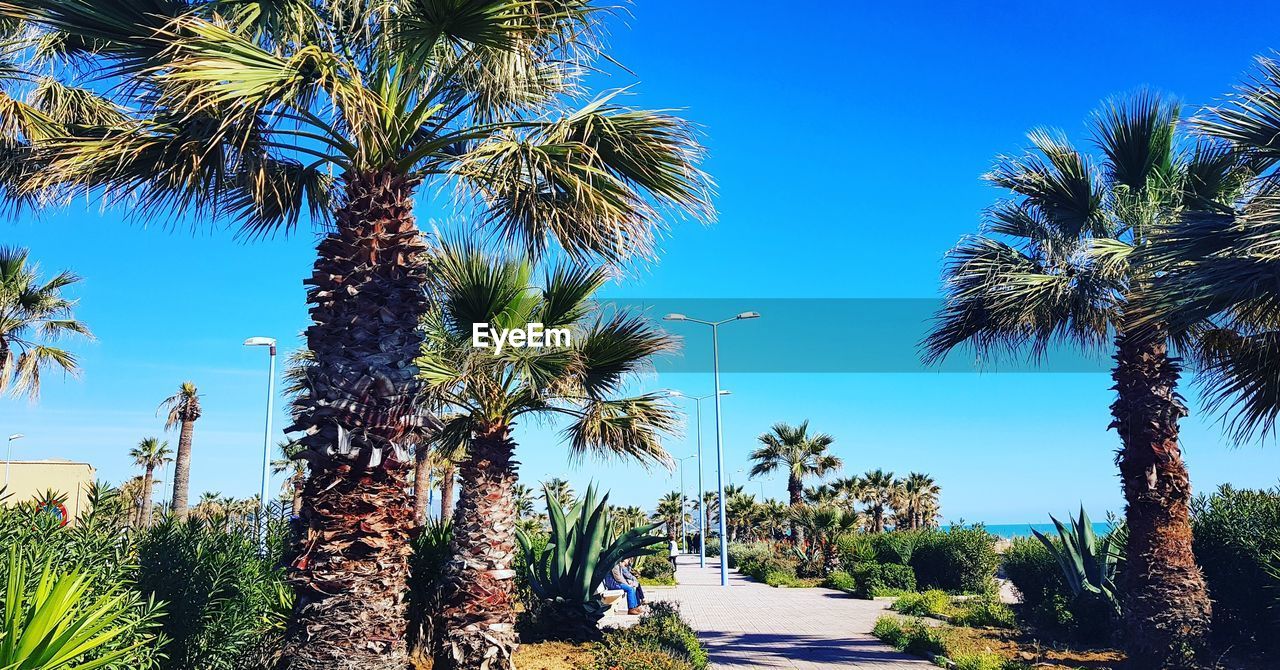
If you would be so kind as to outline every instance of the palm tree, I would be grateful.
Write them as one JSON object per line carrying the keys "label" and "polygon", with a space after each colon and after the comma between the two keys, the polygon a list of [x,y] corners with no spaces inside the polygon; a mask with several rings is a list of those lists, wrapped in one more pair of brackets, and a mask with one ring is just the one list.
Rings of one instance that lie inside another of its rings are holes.
{"label": "palm tree", "polygon": [[571,484],[566,480],[557,477],[541,482],[543,489],[543,495],[544,499],[549,495],[563,507],[570,507],[575,499],[574,493]]}
{"label": "palm tree", "polygon": [[833,481],[830,486],[837,494],[836,505],[848,513],[857,513],[856,505],[860,500],[864,485],[863,479],[856,475],[855,475]]}
{"label": "palm tree", "polygon": [[[531,285],[532,266],[524,260],[486,256],[471,245],[444,242],[436,257],[434,290],[441,303],[424,321],[426,343],[417,362],[426,388],[426,399],[452,412],[440,434],[468,442],[466,455],[459,465],[461,484],[451,546],[452,556],[441,576],[443,643],[437,654],[437,667],[466,666],[507,667],[517,640],[510,564],[514,551],[516,462],[512,428],[518,420],[560,415],[570,421],[564,431],[572,458],[596,453],[670,465],[670,456],[661,448],[660,437],[677,426],[675,410],[658,394],[624,397],[625,385],[650,365],[651,358],[674,350],[674,341],[644,319],[625,310],[600,311],[589,300],[611,275],[609,271],[578,266],[549,269],[541,286]],[[474,324],[488,324],[494,330],[522,328],[531,322],[569,334],[551,347],[474,347]]]}
{"label": "palm tree", "polygon": [[[419,327],[430,306],[427,248],[413,217],[414,197],[423,189],[435,196],[457,187],[490,234],[538,256],[554,245],[575,260],[617,262],[649,252],[667,211],[710,218],[709,181],[696,166],[702,157],[692,126],[671,115],[623,107],[617,95],[582,100],[582,77],[591,70],[605,13],[588,0],[548,3],[503,0],[475,3],[303,0],[264,11],[260,5],[207,0],[150,5],[52,0],[13,0],[0,9],[6,19],[43,30],[75,64],[51,68],[98,118],[24,114],[23,142],[34,159],[22,162],[15,195],[98,196],[143,218],[189,216],[194,220],[236,221],[248,237],[292,229],[304,215],[324,225],[307,291],[312,321],[305,338],[314,359],[294,412],[310,469],[303,513],[311,541],[289,571],[297,603],[287,636],[286,663],[296,669],[347,664],[379,670],[406,665],[403,598],[412,515],[407,478],[412,465],[407,436],[435,421],[416,400],[420,384],[412,362],[423,346]],[[111,79],[105,99],[75,85]]]}
{"label": "palm tree", "polygon": [[758,508],[754,495],[740,492],[726,498],[726,521],[731,541],[744,541],[750,533],[751,528],[757,522]]}
{"label": "palm tree", "polygon": [[192,514],[197,518],[208,521],[225,513],[224,507],[222,503],[224,499],[220,492],[213,492],[207,491],[202,493],[196,505],[192,510]]}
{"label": "palm tree", "polygon": [[630,530],[648,524],[648,518],[643,509],[637,506],[629,506],[621,508],[617,508],[611,515],[620,533],[626,532]]}
{"label": "palm tree", "polygon": [[[803,505],[804,480],[809,477],[821,477],[840,468],[842,464],[841,460],[828,452],[835,439],[827,434],[808,435],[809,421],[805,421],[795,427],[780,422],[774,425],[769,433],[762,434],[758,439],[762,446],[751,453],[750,458],[755,462],[750,474],[752,478],[768,474],[780,468],[786,467],[788,477],[787,487],[792,507]],[[803,543],[803,527],[796,522],[792,527],[792,537],[798,543]]]}
{"label": "palm tree", "polygon": [[803,494],[804,503],[811,506],[836,506],[840,499],[840,491],[832,485],[822,484],[820,485],[805,487]]}
{"label": "palm tree", "polygon": [[1110,350],[1115,361],[1112,373],[1117,397],[1110,410],[1122,445],[1117,455],[1130,534],[1120,586],[1130,662],[1140,668],[1163,668],[1187,662],[1186,656],[1203,645],[1210,621],[1210,605],[1203,577],[1192,552],[1188,506],[1192,490],[1178,441],[1179,420],[1188,413],[1177,391],[1181,363],[1169,355],[1169,330],[1130,305],[1140,306],[1152,295],[1154,279],[1173,269],[1150,251],[1157,234],[1184,217],[1222,211],[1238,196],[1249,170],[1223,146],[1205,140],[1185,148],[1175,133],[1179,107],[1146,92],[1126,101],[1113,101],[1094,117],[1094,140],[1102,154],[1097,160],[1072,147],[1064,137],[1044,130],[1031,133],[1038,154],[1002,159],[987,178],[1017,197],[988,211],[988,232],[962,241],[951,253],[945,272],[948,299],[925,346],[926,360],[936,361],[961,344],[971,345],[980,355],[1027,350],[1037,359],[1061,343],[1093,352]]}
{"label": "palm tree", "polygon": [[704,540],[710,537],[713,524],[718,528],[718,516],[719,512],[718,501],[718,493],[715,491],[707,491],[702,494],[702,499],[695,502],[697,503],[703,527],[702,531]]}
{"label": "palm tree", "polygon": [[653,522],[659,522],[665,525],[669,540],[677,540],[682,534],[683,524],[691,519],[684,507],[684,498],[679,491],[674,491],[664,495],[659,501],[652,517]]}
{"label": "palm tree", "polygon": [[790,506],[776,499],[769,499],[759,505],[759,529],[762,535],[771,540],[781,539],[789,529],[789,523],[791,519]]}
{"label": "palm tree", "polygon": [[134,459],[134,464],[144,468],[143,482],[141,493],[142,504],[140,512],[139,524],[144,527],[151,526],[153,499],[154,472],[157,467],[161,467],[170,462],[172,453],[167,442],[154,437],[148,437],[141,440],[128,454]]}
{"label": "palm tree", "polygon": [[[522,519],[535,516],[536,515],[535,494],[531,488],[522,484],[518,483],[513,486],[513,496],[515,503],[517,516]],[[615,521],[621,523],[621,512],[612,515]]]}
{"label": "palm tree", "polygon": [[831,506],[804,506],[792,509],[792,515],[808,532],[820,563],[824,578],[840,568],[839,556],[837,549],[840,537],[854,530],[858,522],[857,514],[847,514],[838,508]]}
{"label": "palm tree", "polygon": [[899,482],[900,501],[895,506],[895,528],[905,528],[914,529],[934,526],[938,513],[938,499],[940,488],[932,477],[919,473],[913,472]]}
{"label": "palm tree", "polygon": [[867,472],[860,480],[862,485],[859,496],[860,501],[866,504],[868,531],[875,533],[884,532],[886,524],[886,511],[891,508],[897,495],[898,485],[892,472],[886,472],[881,469]]}
{"label": "palm tree", "polygon": [[301,447],[295,440],[283,440],[276,443],[277,448],[280,454],[280,458],[272,460],[270,465],[273,474],[290,473],[284,484],[287,490],[291,506],[291,515],[300,516],[302,509],[302,496],[307,476],[306,461],[298,458]]}
{"label": "palm tree", "polygon": [[180,427],[178,447],[174,464],[174,475],[172,505],[172,513],[179,518],[186,518],[190,470],[190,463],[194,422],[200,418],[201,410],[198,390],[194,382],[186,381],[181,384],[177,392],[163,401],[158,409],[166,412],[165,431]]}
{"label": "palm tree", "polygon": [[76,375],[80,372],[75,354],[50,344],[60,336],[69,334],[92,338],[87,326],[73,318],[74,302],[62,296],[62,290],[79,282],[81,278],[65,270],[45,282],[39,278],[37,265],[28,263],[28,250],[11,247],[0,247],[0,394],[26,395],[33,400],[38,398],[42,372],[54,366],[68,374]]}

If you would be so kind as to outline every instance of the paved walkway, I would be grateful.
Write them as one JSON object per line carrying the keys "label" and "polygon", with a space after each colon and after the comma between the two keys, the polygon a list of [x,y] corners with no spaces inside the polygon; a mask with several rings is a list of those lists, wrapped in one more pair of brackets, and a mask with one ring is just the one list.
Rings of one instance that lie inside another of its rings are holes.
{"label": "paved walkway", "polygon": [[805,670],[828,670],[854,668],[861,670],[936,670],[936,666],[922,659],[900,653],[870,635],[874,622],[887,609],[887,602],[856,599],[841,592],[820,588],[775,588],[754,582],[731,570],[728,589],[719,586],[719,564],[709,557],[706,568],[698,568],[698,557],[681,556],[678,563],[678,586],[669,588],[647,587],[650,598],[677,601],[685,618],[690,622],[709,652],[713,667],[719,670],[752,670],[758,668],[791,668]]}

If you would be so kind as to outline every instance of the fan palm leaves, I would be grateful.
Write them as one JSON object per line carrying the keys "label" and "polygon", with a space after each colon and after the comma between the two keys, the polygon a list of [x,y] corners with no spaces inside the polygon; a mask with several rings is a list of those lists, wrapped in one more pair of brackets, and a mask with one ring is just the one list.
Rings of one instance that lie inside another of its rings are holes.
{"label": "fan palm leaves", "polygon": [[[1161,667],[1186,662],[1187,653],[1202,646],[1211,616],[1203,578],[1190,550],[1189,478],[1178,447],[1178,422],[1187,412],[1177,391],[1179,361],[1169,355],[1170,333],[1165,323],[1145,317],[1140,309],[1159,275],[1172,269],[1151,249],[1177,220],[1218,212],[1238,198],[1250,169],[1213,141],[1182,142],[1176,133],[1179,106],[1149,92],[1109,102],[1092,120],[1096,156],[1077,149],[1060,133],[1038,129],[1030,135],[1034,152],[1000,159],[987,180],[1015,196],[988,209],[983,233],[963,239],[949,256],[944,273],[947,301],[924,345],[926,360],[939,360],[957,347],[969,347],[982,359],[1021,352],[1042,360],[1060,346],[1113,355],[1117,398],[1112,407],[1113,423],[1123,444],[1117,457],[1127,504],[1126,518],[1133,535],[1126,552],[1130,567],[1121,582],[1130,659],[1142,666]],[[1178,336],[1184,343],[1193,333]]]}
{"label": "fan palm leaves", "polygon": [[570,482],[562,478],[554,477],[542,482],[544,497],[549,495],[563,507],[568,507],[572,505],[576,498],[574,491]]}
{"label": "fan palm leaves", "polygon": [[939,511],[938,498],[941,492],[940,487],[931,476],[920,473],[913,472],[898,482],[898,498],[894,505],[894,527],[913,529],[931,527],[936,524]]}
{"label": "fan palm leaves", "polygon": [[876,469],[865,473],[860,479],[861,487],[858,493],[860,501],[866,504],[868,531],[877,533],[885,530],[888,511],[892,508],[898,496],[899,484],[892,472],[887,472],[881,469]]}
{"label": "fan palm leaves", "polygon": [[143,482],[141,492],[141,507],[138,520],[139,524],[145,527],[151,524],[152,519],[154,470],[172,461],[172,452],[169,448],[168,442],[155,437],[148,437],[141,440],[136,447],[130,450],[129,456],[134,459],[134,464],[144,469]]}
{"label": "fan palm leaves", "polygon": [[[843,461],[829,452],[834,442],[834,437],[823,433],[809,435],[809,423],[807,419],[797,427],[781,422],[774,425],[770,432],[761,435],[758,439],[762,446],[752,452],[749,457],[754,463],[750,473],[753,478],[771,473],[784,468],[788,476],[787,487],[791,505],[797,506],[803,503],[804,479],[811,477],[821,477],[840,468]],[[803,542],[803,528],[797,523],[792,529],[793,538],[798,542]]]}
{"label": "fan palm leaves", "polygon": [[692,519],[687,511],[684,497],[678,490],[665,494],[658,502],[652,517],[653,521],[664,525],[669,540],[676,540],[683,536],[684,525]]}
{"label": "fan palm leaves", "polygon": [[[69,335],[92,338],[88,328],[73,316],[75,302],[63,296],[63,290],[78,283],[81,278],[70,272],[64,271],[46,280],[40,278],[38,265],[30,262],[28,250],[11,247],[0,247],[0,394],[26,395],[34,400],[39,396],[42,373],[52,368],[74,375],[80,372],[75,354],[52,344],[61,337]],[[0,108],[0,125],[4,111]]]}
{"label": "fan palm leaves", "polygon": [[[443,241],[434,261],[435,291],[441,300],[424,321],[425,343],[417,361],[427,401],[449,412],[440,433],[467,442],[466,455],[458,466],[462,482],[452,545],[454,559],[446,566],[443,579],[444,663],[473,658],[509,658],[515,644],[513,592],[510,580],[500,577],[509,570],[514,538],[516,465],[511,431],[518,420],[557,417],[567,421],[563,433],[571,458],[595,454],[670,466],[670,458],[661,445],[659,437],[676,429],[678,416],[662,394],[626,395],[627,384],[651,365],[652,358],[674,350],[674,341],[644,320],[623,310],[602,311],[591,302],[592,295],[609,279],[607,270],[564,266],[548,269],[540,285],[532,282],[533,269],[527,261],[483,253],[472,244]],[[496,330],[525,327],[529,322],[567,331],[569,339],[558,346],[502,348],[473,345],[474,324],[485,324]],[[561,494],[546,486],[545,495],[554,498]]]}
{"label": "fan palm leaves", "polygon": [[201,416],[200,395],[194,382],[186,381],[181,384],[175,394],[165,399],[161,404],[159,410],[165,413],[165,429],[170,430],[176,427],[180,429],[178,447],[175,458],[172,504],[172,513],[179,518],[186,518],[192,444],[194,424]]}

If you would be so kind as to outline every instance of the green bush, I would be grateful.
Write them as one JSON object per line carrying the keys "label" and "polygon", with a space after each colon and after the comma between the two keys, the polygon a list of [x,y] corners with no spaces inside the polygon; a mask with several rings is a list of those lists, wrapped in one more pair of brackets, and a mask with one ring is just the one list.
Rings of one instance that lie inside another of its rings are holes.
{"label": "green bush", "polygon": [[910,566],[870,562],[855,565],[852,572],[856,585],[856,593],[863,597],[875,597],[883,595],[914,591],[916,587],[916,581],[914,572]]}
{"label": "green bush", "polygon": [[954,525],[948,530],[920,531],[911,558],[911,563],[917,584],[923,588],[936,588],[951,592],[978,593],[991,588],[1000,559],[995,550],[996,538],[985,530],[984,526],[966,527]]}
{"label": "green bush", "polygon": [[664,548],[652,553],[639,557],[636,561],[635,571],[638,577],[646,580],[650,583],[675,583],[675,571]]}
{"label": "green bush", "polygon": [[1014,628],[1016,624],[1016,618],[1011,608],[1000,600],[997,592],[990,592],[962,603],[951,617],[952,623],[965,626],[1007,628]]}
{"label": "green bush", "polygon": [[[449,555],[449,547],[452,537],[452,520],[428,519],[427,523],[411,541],[412,552],[409,559],[408,600],[409,642],[414,647],[423,637],[425,628],[429,626],[435,607],[436,583],[441,575]],[[532,599],[529,589],[527,576],[522,568],[523,554],[517,552],[515,560],[517,597],[528,606]]]}
{"label": "green bush", "polygon": [[1073,616],[1070,609],[1071,599],[1068,586],[1057,562],[1039,540],[1027,537],[1014,538],[1002,558],[1002,567],[1004,573],[1021,595],[1022,604],[1021,613],[1029,621],[1037,626],[1053,630],[1067,631],[1073,628]]}
{"label": "green bush", "polygon": [[945,592],[938,590],[929,590],[922,593],[912,593],[901,596],[894,602],[892,609],[906,615],[919,617],[943,614],[948,615],[952,613],[951,597]]}
{"label": "green bush", "polygon": [[783,585],[797,585],[797,570],[799,563],[798,558],[791,554],[781,554],[777,548],[767,543],[735,544],[729,546],[729,565],[745,575],[759,582],[776,586]]}
{"label": "green bush", "polygon": [[836,571],[829,574],[824,583],[826,587],[851,593],[857,593],[857,584],[853,576],[846,572],[842,571]]}
{"label": "green bush", "polygon": [[644,616],[632,627],[609,632],[595,648],[594,670],[705,670],[708,665],[708,656],[691,627],[682,619],[677,606],[671,603],[661,601],[650,604],[650,613]]}
{"label": "green bush", "polygon": [[900,619],[894,616],[884,615],[877,619],[872,631],[873,636],[891,646],[898,648],[902,648],[905,644],[905,637]]}
{"label": "green bush", "polygon": [[919,619],[901,622],[895,617],[887,615],[877,620],[872,632],[875,637],[898,649],[915,655],[924,656],[930,654],[945,655],[945,645],[940,628],[933,626]]}
{"label": "green bush", "polygon": [[951,659],[955,664],[955,670],[1020,670],[1026,666],[1020,663],[1006,660],[995,654],[987,653],[971,654],[959,655]]}
{"label": "green bush", "polygon": [[1280,606],[1280,576],[1276,569],[1280,564],[1280,490],[1238,490],[1225,485],[1212,495],[1195,499],[1192,506],[1192,515],[1195,555],[1204,572],[1213,601],[1214,635],[1220,643],[1280,653],[1280,620],[1276,613]]}
{"label": "green bush", "polygon": [[291,609],[291,593],[283,588],[281,572],[259,556],[257,541],[236,529],[192,518],[184,522],[168,516],[154,526],[139,533],[136,587],[142,596],[166,603],[167,616],[160,622],[165,639],[159,650],[167,657],[159,663],[165,669],[236,670],[257,665],[271,652],[263,647],[275,645],[270,638],[278,636],[284,622],[280,613],[282,593],[286,600],[285,609]]}
{"label": "green bush", "polygon": [[775,550],[771,544],[763,542],[755,542],[751,543],[730,543],[728,550],[728,567],[744,571],[744,565],[752,565],[767,560],[775,555]]}
{"label": "green bush", "polygon": [[898,530],[870,535],[870,543],[875,555],[875,561],[879,563],[901,565],[910,565],[915,551],[921,542],[931,531],[923,530]]}

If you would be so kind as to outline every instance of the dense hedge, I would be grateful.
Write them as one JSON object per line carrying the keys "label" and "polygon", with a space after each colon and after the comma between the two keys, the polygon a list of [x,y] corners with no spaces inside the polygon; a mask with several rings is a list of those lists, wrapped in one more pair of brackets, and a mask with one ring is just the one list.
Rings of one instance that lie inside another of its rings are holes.
{"label": "dense hedge", "polygon": [[643,616],[637,624],[628,628],[609,632],[596,647],[593,670],[705,670],[708,665],[708,656],[691,627],[682,619],[677,606],[668,602],[660,601],[650,604],[650,613]]}
{"label": "dense hedge", "polygon": [[895,531],[869,535],[855,534],[842,538],[837,546],[843,572],[852,577],[856,585],[855,592],[865,597],[894,594],[921,589],[939,589],[951,592],[981,592],[990,589],[1000,559],[995,551],[995,538],[981,527],[965,528],[956,526],[947,530],[933,529]]}
{"label": "dense hedge", "polygon": [[1224,485],[1213,496],[1196,498],[1193,505],[1194,548],[1197,560],[1204,572],[1213,602],[1214,634],[1220,643],[1280,653],[1280,619],[1276,616],[1280,605],[1280,490],[1240,490]]}
{"label": "dense hedge", "polygon": [[1068,631],[1074,627],[1074,619],[1071,609],[1071,599],[1068,585],[1057,562],[1040,541],[1034,538],[1021,537],[1013,539],[1010,546],[1003,556],[1003,572],[1022,596],[1022,616],[1035,625],[1049,630]]}

